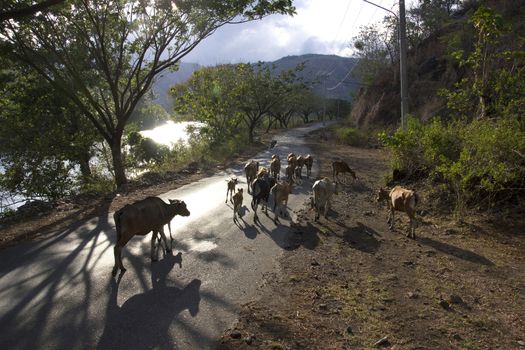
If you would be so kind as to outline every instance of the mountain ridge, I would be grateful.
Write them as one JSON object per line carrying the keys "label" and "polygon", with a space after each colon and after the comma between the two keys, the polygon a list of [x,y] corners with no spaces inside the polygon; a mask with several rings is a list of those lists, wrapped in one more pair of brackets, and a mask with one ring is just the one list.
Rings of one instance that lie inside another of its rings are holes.
{"label": "mountain ridge", "polygon": [[[261,63],[274,65],[277,72],[289,69],[295,68],[298,64],[305,63],[304,70],[298,74],[306,81],[319,81],[313,86],[313,90],[316,94],[333,99],[340,99],[350,101],[352,98],[352,93],[357,90],[360,84],[357,80],[351,77],[351,71],[357,62],[357,58],[332,55],[316,54],[312,54],[294,55],[286,56],[274,61]],[[173,109],[173,103],[168,94],[171,86],[182,83],[191,77],[193,72],[204,67],[196,63],[186,62],[181,62],[177,71],[171,71],[163,72],[160,76],[156,78],[153,84],[152,89],[154,96],[154,102],[159,104],[170,113]]]}

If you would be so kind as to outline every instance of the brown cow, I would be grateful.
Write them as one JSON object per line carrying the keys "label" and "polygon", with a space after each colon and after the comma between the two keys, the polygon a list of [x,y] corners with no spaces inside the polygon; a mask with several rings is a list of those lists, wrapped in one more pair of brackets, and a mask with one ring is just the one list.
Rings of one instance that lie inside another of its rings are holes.
{"label": "brown cow", "polygon": [[333,176],[333,180],[338,182],[339,178],[338,177],[339,173],[343,173],[343,180],[346,180],[345,175],[348,172],[354,180],[357,178],[355,173],[348,165],[345,161],[333,161],[332,164]]}
{"label": "brown cow", "polygon": [[416,192],[404,188],[400,186],[396,186],[390,191],[380,188],[378,192],[377,201],[387,201],[390,209],[390,214],[387,222],[390,223],[390,229],[394,230],[394,212],[397,211],[405,212],[408,216],[410,220],[410,225],[407,236],[415,239],[415,228],[416,224],[415,213],[418,200],[418,196]]}
{"label": "brown cow", "polygon": [[245,172],[247,181],[248,193],[250,193],[251,183],[255,180],[257,173],[259,169],[259,162],[257,162],[253,160],[250,161],[245,164]]}
{"label": "brown cow", "polygon": [[285,209],[287,205],[288,201],[288,197],[292,190],[292,184],[284,182],[277,182],[271,189],[271,193],[273,197],[274,203],[273,210],[275,215],[274,222],[278,221],[278,214],[277,207],[279,207],[279,212],[286,216]]}
{"label": "brown cow", "polygon": [[236,177],[233,177],[228,180],[227,181],[227,191],[225,203],[227,203],[228,199],[228,193],[230,197],[230,202],[234,203],[232,198],[235,192],[235,186],[237,185],[238,181]]}
{"label": "brown cow", "polygon": [[151,259],[155,262],[154,251],[156,238],[158,233],[163,240],[167,251],[171,250],[168,246],[166,237],[163,230],[164,225],[169,224],[175,215],[189,216],[190,214],[184,201],[178,200],[169,200],[169,205],[157,197],[148,197],[140,201],[126,205],[122,208],[114,213],[114,218],[117,236],[116,244],[114,248],[115,264],[112,273],[115,276],[119,268],[123,274],[126,270],[123,265],[121,255],[122,249],[134,235],[139,235],[144,236],[153,231],[151,242]]}
{"label": "brown cow", "polygon": [[233,209],[233,219],[235,223],[237,220],[237,215],[241,216],[239,212],[243,202],[243,190],[244,189],[240,188],[236,191],[238,192],[234,194],[233,199],[234,208]]}

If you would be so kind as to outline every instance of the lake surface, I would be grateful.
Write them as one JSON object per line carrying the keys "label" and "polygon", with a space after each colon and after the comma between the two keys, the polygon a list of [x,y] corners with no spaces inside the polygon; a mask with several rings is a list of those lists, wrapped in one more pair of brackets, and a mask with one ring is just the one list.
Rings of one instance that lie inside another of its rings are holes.
{"label": "lake surface", "polygon": [[[144,137],[154,140],[155,142],[166,146],[172,148],[175,144],[180,143],[188,144],[188,141],[191,135],[187,131],[187,127],[198,129],[205,125],[204,123],[188,121],[179,122],[167,121],[167,122],[153,129],[141,131],[140,134]],[[6,193],[0,191],[0,213],[7,208],[15,209],[25,203],[25,198],[18,196],[12,196]],[[1,174],[4,170],[1,163],[0,165],[0,172]]]}
{"label": "lake surface", "polygon": [[204,123],[188,121],[182,122],[167,121],[166,123],[155,128],[150,130],[141,131],[140,134],[144,137],[149,138],[160,144],[170,147],[180,142],[187,143],[191,135],[187,132],[187,128],[189,127],[198,129],[205,125]]}

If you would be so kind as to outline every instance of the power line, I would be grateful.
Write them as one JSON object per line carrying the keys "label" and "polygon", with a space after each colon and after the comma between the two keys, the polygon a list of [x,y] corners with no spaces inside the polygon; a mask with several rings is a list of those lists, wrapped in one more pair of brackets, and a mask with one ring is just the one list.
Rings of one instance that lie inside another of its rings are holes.
{"label": "power line", "polygon": [[[331,91],[336,89],[341,85],[342,85],[344,81],[348,78],[353,71],[357,65],[358,64],[354,64],[347,72],[345,76],[338,83],[332,87],[324,89]],[[363,3],[357,15],[356,20],[360,17],[359,16],[364,6],[364,4]],[[372,14],[368,22],[370,22],[375,15],[376,11],[377,12],[377,8]],[[383,9],[385,9],[379,5],[373,4],[366,0],[362,0],[368,3],[372,4]],[[383,1],[384,0],[380,0],[380,5]],[[355,20],[354,23],[355,25]]]}

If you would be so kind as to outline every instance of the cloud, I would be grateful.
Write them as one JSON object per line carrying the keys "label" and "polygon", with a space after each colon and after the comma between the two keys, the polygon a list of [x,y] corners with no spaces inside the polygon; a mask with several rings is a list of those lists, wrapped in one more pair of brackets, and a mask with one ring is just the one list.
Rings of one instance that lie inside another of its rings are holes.
{"label": "cloud", "polygon": [[[299,55],[307,53],[332,54],[348,56],[352,54],[349,44],[351,38],[357,34],[360,26],[380,21],[384,15],[382,11],[360,0],[302,0],[294,2],[298,13],[294,16],[272,15],[261,20],[237,25],[227,25],[218,29],[213,35],[203,41],[189,54],[182,60],[186,62],[194,62],[205,65],[213,65],[221,63],[229,63],[267,61],[272,61],[288,55]],[[378,0],[380,4],[388,8],[394,4],[393,0],[384,1]]]}

